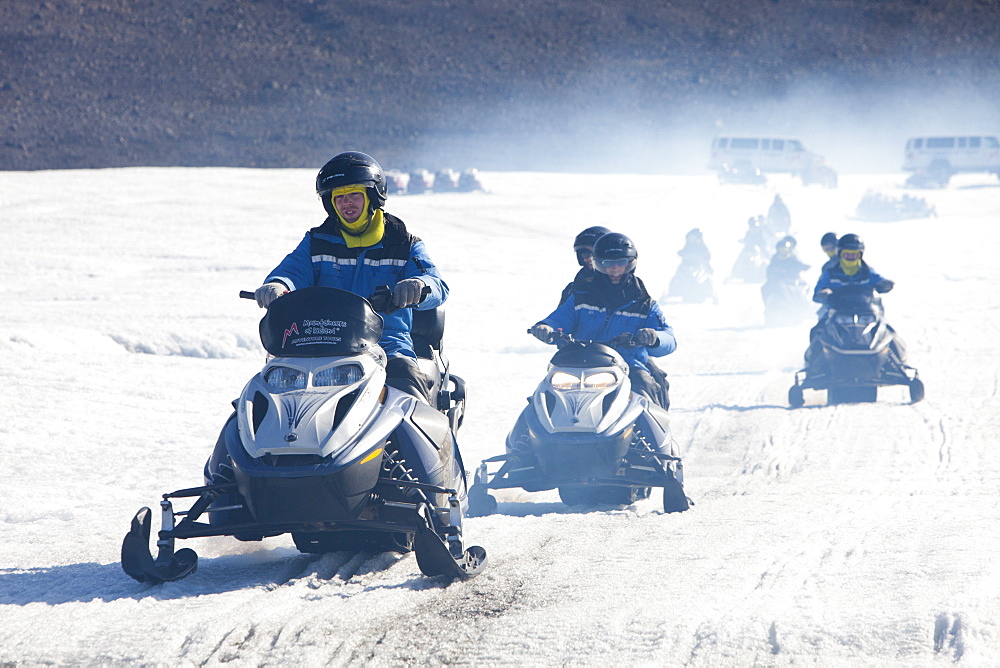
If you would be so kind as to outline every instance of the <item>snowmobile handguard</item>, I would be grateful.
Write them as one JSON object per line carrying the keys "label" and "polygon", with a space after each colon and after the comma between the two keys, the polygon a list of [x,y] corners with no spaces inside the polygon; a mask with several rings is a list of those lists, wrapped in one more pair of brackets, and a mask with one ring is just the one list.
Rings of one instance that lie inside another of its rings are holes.
{"label": "snowmobile handguard", "polygon": [[[374,294],[367,298],[376,312],[389,315],[400,308],[394,305],[392,300],[393,296],[393,290],[387,285],[381,285],[376,288]],[[421,292],[421,302],[431,292],[431,288],[425,285]],[[412,304],[401,308],[415,308],[419,304]]]}

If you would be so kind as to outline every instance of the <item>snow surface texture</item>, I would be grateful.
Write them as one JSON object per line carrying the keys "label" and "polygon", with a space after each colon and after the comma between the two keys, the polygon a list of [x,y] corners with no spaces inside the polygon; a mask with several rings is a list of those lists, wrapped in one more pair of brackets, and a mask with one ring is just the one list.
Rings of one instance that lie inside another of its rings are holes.
{"label": "snow surface texture", "polygon": [[[656,297],[665,292],[687,229],[700,227],[712,252],[720,304],[663,304],[680,349],[662,362],[670,375],[674,435],[685,458],[686,490],[697,505],[686,514],[662,514],[657,495],[626,508],[568,508],[555,493],[498,492],[499,514],[467,521],[468,540],[489,550],[490,569],[478,579],[450,584],[421,575],[413,555],[357,554],[301,555],[286,536],[249,544],[222,537],[179,541],[202,556],[197,574],[157,587],[133,582],[118,567],[120,543],[136,510],[174,489],[200,484],[202,467],[240,389],[264,362],[256,331],[261,312],[237,293],[254,287],[323,215],[312,194],[313,170],[139,169],[0,173],[0,282],[4,286],[0,327],[0,663],[209,665],[378,664],[938,665],[1000,663],[1000,479],[998,393],[1000,189],[990,176],[956,177],[947,190],[918,192],[937,208],[938,218],[882,223],[854,222],[852,212],[867,189],[898,193],[904,174],[842,176],[839,189],[805,188],[791,178],[771,177],[768,187],[720,186],[713,175],[679,177],[484,173],[488,193],[393,196],[387,206],[423,238],[451,288],[445,349],[471,391],[461,442],[468,468],[503,450],[504,438],[554,351],[524,333],[555,306],[560,291],[576,270],[571,240],[582,228],[600,223],[633,236],[640,250],[639,273]],[[824,406],[825,393],[806,391],[806,407],[790,411],[785,395],[801,362],[809,325],[765,329],[758,285],[725,283],[750,214],[765,213],[776,191],[785,198],[813,281],[823,260],[818,238],[828,230],[863,234],[872,266],[898,283],[884,304],[926,386],[926,400],[911,406],[905,387],[881,388],[877,404]]]}

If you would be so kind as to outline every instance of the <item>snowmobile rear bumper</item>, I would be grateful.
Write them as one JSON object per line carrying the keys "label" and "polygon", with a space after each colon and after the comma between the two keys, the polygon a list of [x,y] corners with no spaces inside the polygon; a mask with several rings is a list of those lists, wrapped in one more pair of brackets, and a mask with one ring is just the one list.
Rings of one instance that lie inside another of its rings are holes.
{"label": "snowmobile rear bumper", "polygon": [[[641,455],[656,462],[632,461],[627,457],[623,461],[593,469],[589,472],[571,471],[553,475],[540,469],[531,454],[508,453],[483,460],[476,476],[476,484],[484,484],[489,489],[502,489],[521,488],[532,493],[570,485],[594,485],[641,488],[646,487],[662,487],[674,483],[675,477],[666,470],[665,462],[682,462],[679,457],[651,451]],[[503,462],[500,469],[491,476],[488,472],[487,463]]]}
{"label": "snowmobile rear bumper", "polygon": [[[162,522],[157,541],[158,554],[154,560],[149,547],[151,531],[151,510],[143,507],[133,519],[130,530],[122,541],[121,564],[124,571],[138,581],[154,584],[180,579],[196,571],[197,555],[190,549],[174,550],[175,540],[195,537],[255,535],[268,536],[299,531],[314,533],[328,531],[373,531],[413,535],[419,565],[423,573],[430,576],[443,575],[453,579],[475,577],[486,567],[486,552],[480,547],[462,548],[461,526],[452,523],[452,513],[461,513],[456,490],[416,482],[392,481],[396,485],[416,491],[418,500],[412,503],[380,501],[373,505],[374,516],[370,519],[352,519],[319,522],[309,521],[247,522],[219,525],[196,521],[207,512],[231,512],[232,507],[209,508],[215,500],[236,491],[236,482],[179,490],[164,495],[161,502]],[[198,497],[188,511],[174,511],[170,498]],[[449,507],[434,507],[428,502],[426,493],[448,495]],[[383,509],[395,519],[379,519]],[[176,517],[183,518],[175,525]]]}

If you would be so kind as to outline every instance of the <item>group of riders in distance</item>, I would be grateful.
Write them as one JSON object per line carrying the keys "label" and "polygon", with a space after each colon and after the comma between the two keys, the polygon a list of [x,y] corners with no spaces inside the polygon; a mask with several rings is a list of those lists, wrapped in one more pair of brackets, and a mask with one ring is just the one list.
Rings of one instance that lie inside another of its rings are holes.
{"label": "group of riders in distance", "polygon": [[[157,557],[150,552],[151,510],[142,508],[122,544],[122,569],[139,581],[155,583],[187,577],[198,565],[192,549],[174,550],[175,539],[220,535],[248,541],[289,533],[300,551],[318,553],[349,549],[413,551],[424,575],[457,578],[475,577],[487,566],[486,550],[465,544],[462,518],[498,509],[490,490],[517,487],[532,492],[556,489],[565,504],[629,504],[662,487],[664,512],[682,512],[692,505],[683,490],[683,466],[669,428],[669,382],[654,359],[674,353],[678,342],[660,307],[635,272],[639,253],[629,236],[598,226],[583,229],[573,242],[580,271],[564,289],[554,310],[527,330],[540,341],[557,346],[544,377],[508,435],[504,453],[483,461],[469,482],[456,438],[465,416],[465,382],[451,372],[442,344],[448,287],[423,243],[400,219],[384,210],[388,180],[379,163],[362,152],[336,154],[317,174],[316,191],[327,216],[268,274],[259,289],[241,294],[266,310],[259,329],[268,356],[264,368],[247,383],[204,468],[204,485],[163,495]],[[905,365],[903,345],[883,320],[878,296],[894,286],[865,263],[862,239],[851,233],[837,239],[812,298],[824,306],[811,335],[806,364],[788,395],[792,406],[803,406],[802,388],[828,389],[830,402],[874,400],[866,389],[889,383],[909,382],[914,401],[923,396],[915,371]],[[794,238],[779,241],[776,258],[794,259]],[[172,499],[194,499],[188,510],[174,511]],[[701,240],[688,233],[691,246]]]}

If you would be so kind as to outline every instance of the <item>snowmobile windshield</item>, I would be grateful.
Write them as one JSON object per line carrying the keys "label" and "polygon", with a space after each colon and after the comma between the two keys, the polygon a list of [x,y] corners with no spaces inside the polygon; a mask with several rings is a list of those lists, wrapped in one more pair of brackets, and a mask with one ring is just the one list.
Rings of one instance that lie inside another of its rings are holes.
{"label": "snowmobile windshield", "polygon": [[837,289],[830,296],[828,300],[829,307],[836,312],[855,315],[871,315],[878,316],[881,312],[881,301],[871,286],[852,286]]}
{"label": "snowmobile windshield", "polygon": [[360,353],[377,346],[382,332],[383,322],[367,300],[350,292],[328,287],[311,287],[292,291],[273,301],[259,325],[261,342],[269,354],[286,357],[317,357],[351,355]]}
{"label": "snowmobile windshield", "polygon": [[621,357],[612,347],[599,343],[574,342],[563,347],[551,358],[550,363],[551,367],[565,367],[580,368],[625,366]]}

